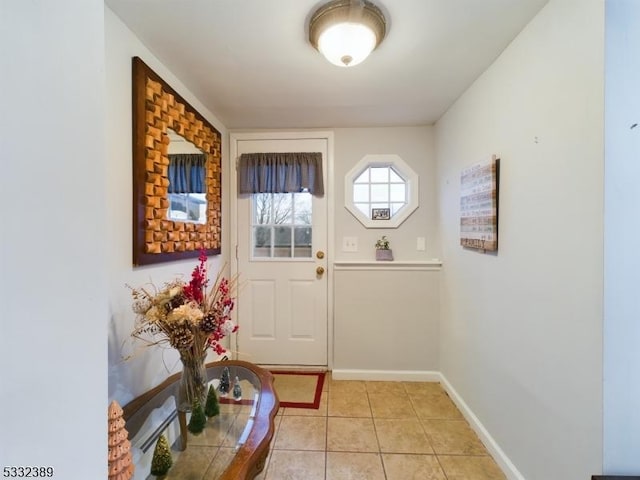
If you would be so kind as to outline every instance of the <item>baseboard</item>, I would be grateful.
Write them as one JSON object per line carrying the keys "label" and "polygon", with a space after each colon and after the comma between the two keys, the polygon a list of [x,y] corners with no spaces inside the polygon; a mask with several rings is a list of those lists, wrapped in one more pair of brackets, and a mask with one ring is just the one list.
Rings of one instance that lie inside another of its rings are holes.
{"label": "baseboard", "polygon": [[389,370],[367,370],[345,369],[333,369],[331,373],[334,380],[357,380],[380,381],[411,381],[434,382],[439,382],[441,378],[440,373],[435,371]]}
{"label": "baseboard", "polygon": [[262,364],[258,364],[258,366],[266,370],[273,371],[279,371],[277,370],[286,371],[314,372],[325,372],[328,370],[326,366],[314,366],[292,365],[284,365],[280,364],[276,365]]}
{"label": "baseboard", "polygon": [[509,480],[527,480],[517,469],[480,421],[458,393],[442,374],[438,373],[440,383],[461,412],[472,428],[476,433],[498,465]]}

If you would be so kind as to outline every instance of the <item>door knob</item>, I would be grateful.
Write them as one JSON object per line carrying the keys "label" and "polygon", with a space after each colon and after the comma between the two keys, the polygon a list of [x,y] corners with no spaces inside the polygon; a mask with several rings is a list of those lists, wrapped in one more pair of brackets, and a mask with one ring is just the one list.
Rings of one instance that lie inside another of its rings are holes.
{"label": "door knob", "polygon": [[325,270],[322,266],[318,266],[316,269],[316,274],[320,276],[325,272]]}
{"label": "door knob", "polygon": [[316,253],[316,257],[319,259],[323,259],[325,255],[323,251],[319,251]]}

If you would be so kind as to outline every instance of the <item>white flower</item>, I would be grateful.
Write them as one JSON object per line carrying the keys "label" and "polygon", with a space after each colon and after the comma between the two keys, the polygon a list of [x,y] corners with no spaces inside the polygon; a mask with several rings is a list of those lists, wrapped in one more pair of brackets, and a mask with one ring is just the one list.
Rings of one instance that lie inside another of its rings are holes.
{"label": "white flower", "polygon": [[134,313],[138,314],[143,315],[148,311],[151,305],[151,302],[147,299],[138,299],[140,300],[135,300],[132,305],[132,309]]}
{"label": "white flower", "polygon": [[230,320],[226,320],[221,327],[222,333],[223,331],[225,335],[228,335],[232,333],[235,327],[235,326],[234,322]]}
{"label": "white flower", "polygon": [[196,305],[191,303],[187,303],[179,306],[171,311],[167,316],[167,322],[174,322],[187,321],[193,325],[197,325],[203,317],[203,313]]}

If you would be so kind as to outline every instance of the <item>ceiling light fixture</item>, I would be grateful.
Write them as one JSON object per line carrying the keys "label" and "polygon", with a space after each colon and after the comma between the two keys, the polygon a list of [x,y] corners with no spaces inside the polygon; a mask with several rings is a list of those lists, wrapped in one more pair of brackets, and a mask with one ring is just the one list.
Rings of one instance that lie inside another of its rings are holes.
{"label": "ceiling light fixture", "polygon": [[362,62],[382,41],[386,33],[386,21],[382,11],[375,5],[367,0],[333,0],[323,5],[314,12],[309,23],[309,39],[312,45],[322,53],[328,61],[337,66],[346,67],[354,66]]}

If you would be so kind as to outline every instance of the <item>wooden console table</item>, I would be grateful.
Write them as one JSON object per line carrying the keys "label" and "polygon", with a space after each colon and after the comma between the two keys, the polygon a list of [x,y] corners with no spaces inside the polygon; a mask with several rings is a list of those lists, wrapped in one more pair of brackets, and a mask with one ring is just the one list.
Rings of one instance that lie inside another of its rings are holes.
{"label": "wooden console table", "polygon": [[220,398],[220,415],[209,419],[205,431],[196,436],[186,431],[187,416],[176,411],[175,392],[181,373],[173,375],[161,384],[132,401],[123,408],[126,427],[129,433],[136,470],[135,479],[154,479],[149,474],[150,463],[157,439],[164,434],[172,445],[171,453],[174,463],[165,479],[199,478],[210,480],[229,480],[252,479],[263,470],[274,430],[274,419],[280,403],[273,388],[273,377],[269,372],[251,363],[240,361],[223,361],[207,364],[207,375],[210,383],[217,387],[223,368],[228,366],[232,380],[238,377],[242,390],[242,399],[236,402],[231,396]]}

